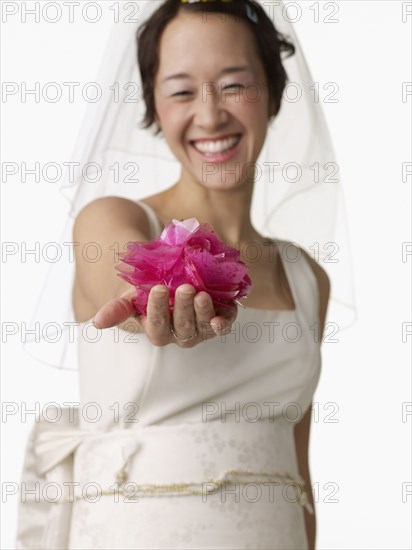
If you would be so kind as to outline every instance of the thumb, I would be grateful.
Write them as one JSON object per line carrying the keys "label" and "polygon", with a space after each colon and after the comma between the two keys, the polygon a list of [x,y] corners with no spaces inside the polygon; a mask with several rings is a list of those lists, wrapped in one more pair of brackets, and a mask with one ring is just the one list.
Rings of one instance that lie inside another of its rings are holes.
{"label": "thumb", "polygon": [[135,313],[135,309],[132,303],[132,299],[134,298],[136,293],[134,289],[129,289],[122,294],[119,298],[110,301],[105,304],[98,310],[93,319],[93,325],[98,329],[103,329],[112,327],[120,324],[125,321]]}

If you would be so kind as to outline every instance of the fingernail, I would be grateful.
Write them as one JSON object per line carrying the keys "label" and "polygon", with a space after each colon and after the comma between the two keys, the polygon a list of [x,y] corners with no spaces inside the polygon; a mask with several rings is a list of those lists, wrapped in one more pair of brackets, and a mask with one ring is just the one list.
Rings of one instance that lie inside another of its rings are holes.
{"label": "fingernail", "polygon": [[167,289],[159,287],[155,289],[155,292],[157,296],[162,297],[166,296],[167,292]]}
{"label": "fingernail", "polygon": [[216,334],[219,333],[223,332],[225,328],[225,324],[213,324],[212,327],[214,331]]}
{"label": "fingernail", "polygon": [[195,293],[195,289],[186,287],[179,290],[183,295],[190,296],[194,294]]}

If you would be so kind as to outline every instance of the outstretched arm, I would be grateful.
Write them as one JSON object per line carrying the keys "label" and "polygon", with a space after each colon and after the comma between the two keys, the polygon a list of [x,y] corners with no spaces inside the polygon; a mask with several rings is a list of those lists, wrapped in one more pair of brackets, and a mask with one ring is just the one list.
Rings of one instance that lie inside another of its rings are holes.
{"label": "outstretched arm", "polygon": [[[78,216],[74,227],[73,238],[78,245],[76,249],[76,274],[73,294],[75,309],[80,310],[81,305],[86,313],[81,313],[87,320],[92,317],[96,327],[103,329],[118,325],[125,330],[132,332],[145,332],[154,346],[162,346],[173,343],[183,347],[192,347],[206,340],[228,332],[237,315],[237,305],[215,309],[211,296],[205,291],[196,292],[195,288],[188,284],[180,285],[176,292],[172,319],[169,310],[169,289],[164,285],[155,285],[151,290],[148,301],[147,316],[136,316],[132,302],[136,292],[130,284],[118,277],[115,267],[120,261],[114,251],[116,243],[119,250],[125,250],[126,243],[136,241],[147,241],[146,213],[134,202],[116,197],[105,197],[87,205]],[[90,262],[82,252],[87,249],[88,242],[97,245],[102,254],[98,262]],[[170,328],[171,320],[180,340],[173,336]],[[189,338],[195,334],[196,338]]]}

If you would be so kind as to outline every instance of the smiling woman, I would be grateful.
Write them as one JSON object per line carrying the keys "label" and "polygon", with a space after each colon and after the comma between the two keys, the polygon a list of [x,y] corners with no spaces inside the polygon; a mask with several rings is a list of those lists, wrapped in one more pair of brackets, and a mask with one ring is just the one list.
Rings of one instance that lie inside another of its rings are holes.
{"label": "smiling woman", "polygon": [[[144,121],[147,128],[156,122],[158,132],[162,131],[165,139],[182,168],[178,184],[172,187],[170,201],[181,206],[180,218],[195,215],[200,219],[208,219],[227,243],[247,242],[259,238],[249,219],[250,206],[255,175],[253,170],[245,171],[242,167],[255,165],[263,146],[269,121],[279,111],[283,89],[286,83],[286,73],[280,61],[281,51],[286,48],[289,54],[294,53],[294,46],[281,37],[259,6],[254,7],[255,13],[261,12],[256,24],[251,24],[244,9],[249,4],[240,2],[228,2],[223,5],[217,2],[181,6],[178,2],[167,1],[138,32],[138,57],[142,80],[146,112]],[[233,212],[235,192],[240,215],[235,223],[227,208]],[[193,181],[203,183],[193,187]],[[226,189],[225,195],[218,192]],[[213,170],[206,170],[213,164]]]}
{"label": "smiling woman", "polygon": [[[70,424],[68,410],[54,427],[40,424],[33,432],[26,461],[25,479],[64,484],[63,500],[55,506],[30,502],[22,504],[17,548],[117,549],[184,548],[188,549],[217,548],[313,549],[315,545],[315,518],[308,457],[311,403],[320,376],[322,339],[329,299],[329,277],[325,270],[293,238],[299,233],[319,244],[330,241],[330,214],[337,205],[334,186],[317,185],[309,179],[314,165],[334,158],[319,106],[308,102],[309,89],[302,89],[302,102],[289,111],[282,97],[288,78],[283,64],[299,45],[281,34],[260,3],[254,0],[186,2],[167,0],[151,7],[136,36],[144,102],[143,130],[157,125],[156,137],[136,140],[135,128],[128,134],[123,127],[130,123],[129,103],[105,109],[103,119],[95,119],[95,141],[91,147],[89,133],[83,143],[88,158],[96,145],[106,167],[126,158],[137,158],[151,195],[105,196],[89,201],[82,185],[73,203],[75,256],[73,310],[78,329],[78,357],[81,404]],[[225,244],[240,249],[240,259],[248,266],[253,288],[243,307],[216,308],[209,294],[186,283],[177,288],[172,316],[170,312],[170,293],[159,258],[159,283],[151,288],[145,316],[136,314],[133,303],[135,289],[115,275],[113,252],[130,242],[156,240],[171,220],[192,219],[209,224]],[[290,237],[272,239],[257,229],[251,214],[262,152],[269,167],[294,158],[304,177],[295,191],[285,179],[276,182],[277,206],[298,195],[296,210],[277,213],[289,219]],[[160,132],[178,168],[171,186],[154,194],[158,164],[164,160],[157,148]],[[89,242],[98,245],[101,255],[98,262],[91,262],[82,252]],[[272,122],[277,123],[278,148],[265,150]],[[304,58],[298,57],[293,75],[307,85]],[[303,213],[315,204],[320,213],[308,222]],[[93,322],[99,336],[91,337],[87,329]],[[86,489],[93,482],[98,495],[91,497]],[[78,490],[68,492],[68,483],[75,483]],[[99,414],[90,416],[91,403]],[[251,259],[251,247],[259,253]]]}

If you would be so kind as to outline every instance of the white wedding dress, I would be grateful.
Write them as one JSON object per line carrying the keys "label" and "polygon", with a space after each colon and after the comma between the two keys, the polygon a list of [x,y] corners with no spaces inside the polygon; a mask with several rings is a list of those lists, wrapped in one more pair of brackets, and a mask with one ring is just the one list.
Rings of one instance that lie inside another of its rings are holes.
{"label": "white wedding dress", "polygon": [[[81,406],[72,419],[66,410],[60,424],[34,428],[26,456],[23,479],[63,485],[63,496],[57,503],[27,501],[20,509],[17,548],[90,549],[308,549],[304,520],[305,495],[298,469],[293,430],[296,423],[308,409],[319,379],[321,366],[320,345],[315,339],[319,299],[316,278],[303,255],[296,261],[285,260],[287,254],[280,254],[297,309],[276,311],[240,307],[230,334],[207,341],[191,349],[183,349],[173,345],[156,347],[142,334],[133,334],[118,328],[96,332],[89,322],[80,324],[78,335]],[[151,221],[153,240],[163,230],[152,209],[140,201]],[[281,241],[279,246],[286,246],[289,258],[299,251],[292,244]]]}

